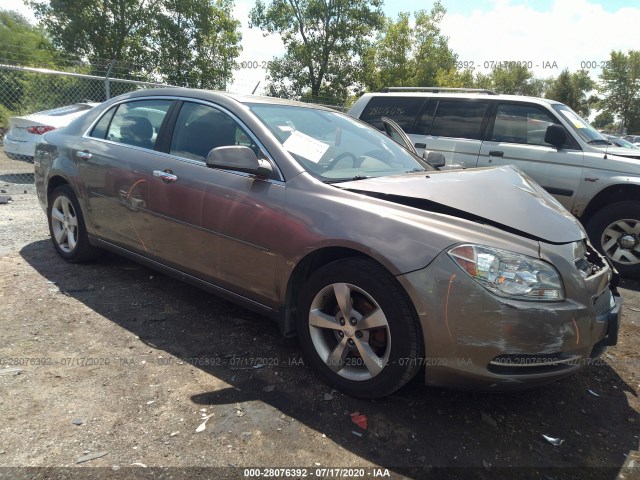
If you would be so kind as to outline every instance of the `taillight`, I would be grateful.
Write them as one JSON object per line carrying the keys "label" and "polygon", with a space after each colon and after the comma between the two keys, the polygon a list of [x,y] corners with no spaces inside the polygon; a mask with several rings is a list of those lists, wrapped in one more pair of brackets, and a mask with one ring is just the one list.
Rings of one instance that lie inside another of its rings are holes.
{"label": "taillight", "polygon": [[26,128],[27,132],[28,132],[32,134],[41,135],[55,129],[55,127],[51,126],[31,126]]}

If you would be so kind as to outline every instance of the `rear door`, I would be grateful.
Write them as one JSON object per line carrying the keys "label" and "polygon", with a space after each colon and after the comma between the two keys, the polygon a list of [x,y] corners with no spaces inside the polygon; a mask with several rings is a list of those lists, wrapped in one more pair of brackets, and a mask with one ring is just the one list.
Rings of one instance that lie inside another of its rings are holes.
{"label": "rear door", "polygon": [[487,121],[488,101],[483,99],[465,99],[433,99],[426,107],[420,116],[413,132],[410,136],[417,148],[419,154],[423,153],[424,149],[445,155],[446,169],[471,168],[476,166],[481,146],[481,140]]}
{"label": "rear door", "polygon": [[384,126],[385,133],[392,139],[412,153],[418,156],[418,153],[411,140],[398,124],[392,120],[386,117],[382,117],[382,121]]}
{"label": "rear door", "polygon": [[580,183],[583,166],[583,152],[567,130],[567,144],[560,149],[548,144],[544,140],[546,129],[550,124],[562,124],[553,114],[540,105],[523,103],[498,102],[495,108],[495,114],[487,130],[486,139],[482,144],[478,162],[478,166],[514,165],[531,177],[568,209],[572,209]]}
{"label": "rear door", "polygon": [[83,191],[97,236],[131,250],[151,256],[153,252],[152,221],[149,215],[149,183],[152,179],[151,167],[157,154],[154,148],[163,122],[172,104],[171,99],[146,99],[126,102],[116,105],[103,115],[84,139],[81,150],[76,150],[72,153],[78,163]]}

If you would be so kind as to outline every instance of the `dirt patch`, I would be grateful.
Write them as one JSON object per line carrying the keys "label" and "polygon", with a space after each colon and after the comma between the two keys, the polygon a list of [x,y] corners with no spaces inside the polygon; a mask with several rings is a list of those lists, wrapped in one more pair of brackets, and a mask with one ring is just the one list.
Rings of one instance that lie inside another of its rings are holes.
{"label": "dirt patch", "polygon": [[[299,467],[325,478],[355,478],[360,471],[330,472],[322,468],[364,468],[365,477],[373,477],[375,468],[387,468],[392,478],[421,478],[437,475],[459,478],[638,478],[638,469],[620,470],[640,463],[638,450],[640,430],[639,397],[640,284],[632,282],[623,283],[624,306],[619,345],[609,349],[600,361],[570,378],[547,387],[521,392],[495,394],[426,388],[417,380],[389,398],[370,402],[353,399],[331,390],[304,364],[296,340],[282,338],[273,322],[190,286],[111,254],[88,265],[69,265],[54,253],[42,211],[34,195],[13,194],[11,203],[0,206],[0,410],[0,467],[54,467],[58,470],[29,470],[32,479],[94,472],[140,478],[222,478],[227,475],[250,479],[243,467]],[[353,422],[354,411],[367,417],[366,431]],[[17,471],[3,468],[0,477],[18,479]],[[145,477],[142,466],[154,467],[153,476]],[[223,467],[219,470],[197,470],[192,467]]]}

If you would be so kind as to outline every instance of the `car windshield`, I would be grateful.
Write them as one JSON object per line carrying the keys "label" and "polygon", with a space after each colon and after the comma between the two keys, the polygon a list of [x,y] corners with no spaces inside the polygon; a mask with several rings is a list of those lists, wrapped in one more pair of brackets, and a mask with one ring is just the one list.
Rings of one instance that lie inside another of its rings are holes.
{"label": "car windshield", "polygon": [[340,113],[298,106],[286,105],[250,104],[250,109],[267,127],[290,154],[309,172],[327,182],[335,182],[423,171],[433,169],[427,163],[412,154],[381,132],[361,122],[352,119]]}
{"label": "car windshield", "polygon": [[621,147],[631,149],[637,150],[639,149],[637,146],[630,142],[624,139],[617,137],[610,137],[610,140]]}
{"label": "car windshield", "polygon": [[600,133],[586,121],[583,119],[569,107],[563,104],[554,104],[553,108],[560,113],[578,135],[587,143],[593,145],[608,145],[610,142]]}

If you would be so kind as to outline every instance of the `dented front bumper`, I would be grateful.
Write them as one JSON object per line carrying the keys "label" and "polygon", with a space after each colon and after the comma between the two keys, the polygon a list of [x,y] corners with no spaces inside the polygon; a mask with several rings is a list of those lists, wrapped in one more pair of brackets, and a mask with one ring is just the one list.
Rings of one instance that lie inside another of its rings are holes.
{"label": "dented front bumper", "polygon": [[427,268],[397,277],[413,298],[421,324],[425,347],[425,380],[427,384],[469,388],[524,388],[551,382],[564,377],[587,365],[609,345],[616,344],[620,317],[621,298],[611,285],[612,271],[608,266],[587,279],[583,279],[564,258],[568,258],[564,246],[542,246],[543,258],[548,258],[561,273],[567,295],[566,300],[551,302],[512,300],[495,296],[472,279],[443,252]]}

